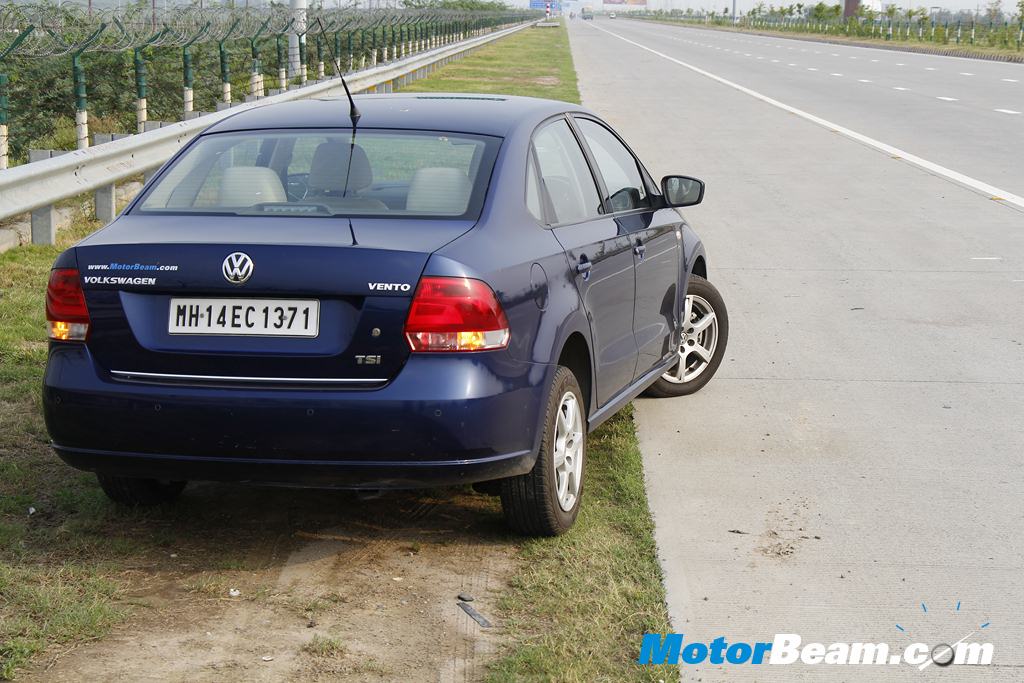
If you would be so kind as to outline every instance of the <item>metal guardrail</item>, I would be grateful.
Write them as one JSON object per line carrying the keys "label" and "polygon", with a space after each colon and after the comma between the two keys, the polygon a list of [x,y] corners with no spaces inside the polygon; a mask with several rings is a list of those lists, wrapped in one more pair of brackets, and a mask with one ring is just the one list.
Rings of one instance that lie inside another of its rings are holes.
{"label": "metal guardrail", "polygon": [[[56,220],[54,204],[90,191],[95,192],[97,218],[108,222],[116,216],[113,206],[114,187],[117,182],[158,168],[194,137],[211,125],[238,112],[276,103],[343,92],[340,79],[334,77],[219,111],[66,154],[0,171],[0,219],[32,212],[32,242],[36,244],[53,244],[56,237]],[[533,25],[537,21],[530,21],[519,25],[423,52],[410,57],[349,74],[345,77],[352,92],[391,92],[395,87],[425,76],[436,68],[461,57],[478,47]]]}

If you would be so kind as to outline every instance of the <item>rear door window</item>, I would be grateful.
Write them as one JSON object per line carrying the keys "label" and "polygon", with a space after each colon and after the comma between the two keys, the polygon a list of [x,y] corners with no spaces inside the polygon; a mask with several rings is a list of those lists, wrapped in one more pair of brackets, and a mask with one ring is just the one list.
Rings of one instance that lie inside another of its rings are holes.
{"label": "rear door window", "polygon": [[564,118],[546,125],[535,133],[533,143],[542,185],[549,201],[555,223],[561,224],[585,221],[599,216],[603,209],[601,200],[585,157],[569,125]]}

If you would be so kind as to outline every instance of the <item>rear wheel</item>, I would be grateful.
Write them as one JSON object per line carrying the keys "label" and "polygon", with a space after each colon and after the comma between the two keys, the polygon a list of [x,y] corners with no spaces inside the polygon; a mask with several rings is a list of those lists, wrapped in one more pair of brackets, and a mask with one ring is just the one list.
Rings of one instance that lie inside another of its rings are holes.
{"label": "rear wheel", "polygon": [[646,390],[646,395],[657,397],[672,397],[692,394],[699,390],[711,380],[723,360],[728,339],[729,329],[728,313],[723,299],[715,287],[701,276],[692,275],[690,280],[681,315],[682,332],[680,345],[677,351],[677,363]]}
{"label": "rear wheel", "polygon": [[578,513],[583,490],[587,438],[585,404],[576,378],[568,368],[558,367],[548,399],[540,450],[533,469],[527,474],[502,480],[501,497],[503,512],[508,523],[516,532],[532,536],[554,536],[567,531],[573,524]]}
{"label": "rear wheel", "polygon": [[134,478],[116,476],[98,473],[97,477],[101,487],[106,495],[113,501],[127,506],[138,507],[152,506],[173,501],[180,495],[187,483],[183,481],[162,481],[154,479]]}

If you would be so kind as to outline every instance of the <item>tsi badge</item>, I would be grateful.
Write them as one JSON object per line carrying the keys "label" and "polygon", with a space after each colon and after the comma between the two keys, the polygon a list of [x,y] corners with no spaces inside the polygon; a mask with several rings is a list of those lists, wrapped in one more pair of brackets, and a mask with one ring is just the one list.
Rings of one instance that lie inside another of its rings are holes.
{"label": "tsi badge", "polygon": [[357,365],[380,365],[382,361],[382,356],[378,354],[379,355],[356,355],[355,357]]}

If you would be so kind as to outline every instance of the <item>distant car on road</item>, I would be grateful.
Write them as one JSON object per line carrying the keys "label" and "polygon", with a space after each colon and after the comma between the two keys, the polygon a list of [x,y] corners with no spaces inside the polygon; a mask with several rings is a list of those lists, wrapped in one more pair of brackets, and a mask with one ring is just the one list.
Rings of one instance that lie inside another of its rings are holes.
{"label": "distant car on road", "polygon": [[582,20],[593,20],[594,16],[592,10],[588,9],[583,9],[581,13]]}
{"label": "distant car on road", "polygon": [[614,19],[616,18],[616,14],[614,12],[610,12],[608,16],[609,19]]}
{"label": "distant car on road", "polygon": [[359,97],[362,117],[354,129],[343,100],[305,100],[251,109],[214,124],[177,154],[115,221],[61,254],[54,264],[46,296],[50,346],[42,396],[53,448],[69,465],[95,472],[109,498],[128,505],[158,504],[175,498],[190,479],[369,489],[404,488],[476,483],[482,491],[499,494],[508,523],[523,534],[556,535],[573,525],[585,487],[587,434],[643,391],[662,397],[690,394],[708,383],[722,360],[728,333],[727,309],[708,280],[704,247],[676,208],[700,203],[705,185],[687,176],[667,176],[657,184],[615,132],[590,111],[563,102],[488,95],[431,94]]}

